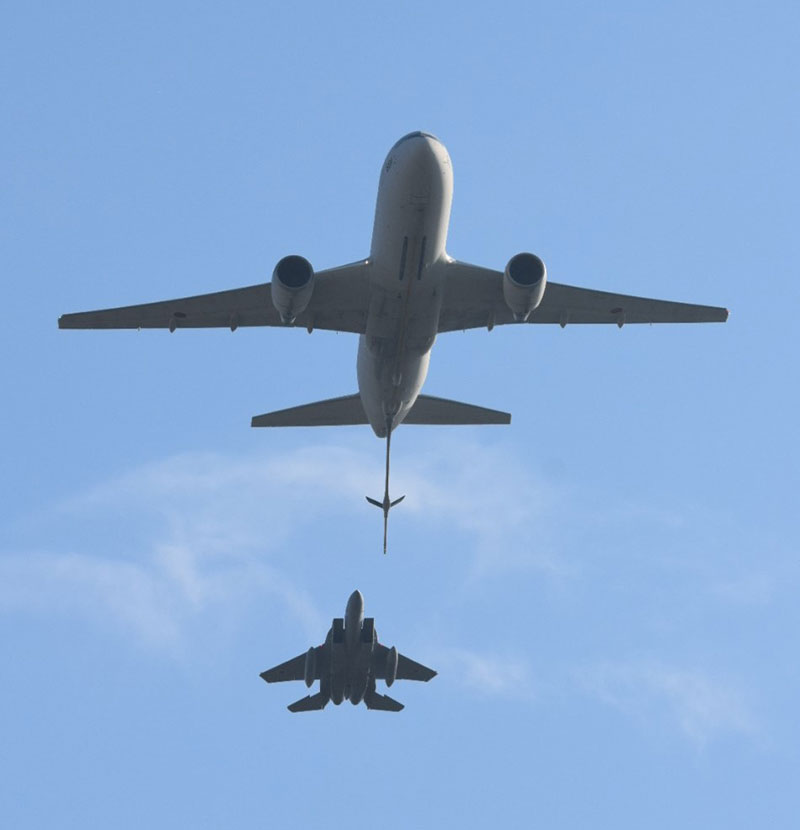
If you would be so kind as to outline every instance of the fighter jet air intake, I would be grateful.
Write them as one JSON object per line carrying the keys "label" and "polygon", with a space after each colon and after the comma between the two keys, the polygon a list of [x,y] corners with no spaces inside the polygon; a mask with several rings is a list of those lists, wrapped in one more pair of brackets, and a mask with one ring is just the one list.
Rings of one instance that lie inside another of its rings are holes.
{"label": "fighter jet air intake", "polygon": [[436,676],[436,672],[398,653],[396,647],[388,648],[379,643],[373,618],[364,618],[364,602],[361,593],[356,589],[349,598],[344,618],[334,618],[324,644],[310,648],[306,652],[259,675],[268,683],[297,680],[303,680],[309,688],[319,679],[321,689],[315,694],[307,696],[287,706],[292,713],[323,709],[331,699],[337,706],[345,699],[356,705],[363,700],[368,709],[398,712],[404,708],[403,704],[376,691],[376,680],[384,680],[388,688],[397,680],[406,679],[426,682]]}
{"label": "fighter jet air intake", "polygon": [[316,272],[304,257],[290,254],[277,261],[271,282],[215,293],[139,305],[62,315],[60,329],[165,328],[172,332],[182,328],[264,326],[330,330],[358,334],[357,393],[260,415],[251,419],[254,427],[309,426],[369,424],[377,436],[386,440],[384,498],[366,498],[383,511],[385,554],[389,510],[404,498],[389,498],[390,439],[399,424],[509,424],[511,415],[506,412],[421,394],[435,338],[440,333],[513,324],[617,324],[699,322],[724,322],[729,314],[725,308],[648,299],[549,282],[544,262],[531,252],[513,254],[502,271],[454,260],[445,250],[453,190],[452,164],[445,146],[430,133],[413,132],[400,139],[390,150],[381,170],[370,253],[366,259]]}

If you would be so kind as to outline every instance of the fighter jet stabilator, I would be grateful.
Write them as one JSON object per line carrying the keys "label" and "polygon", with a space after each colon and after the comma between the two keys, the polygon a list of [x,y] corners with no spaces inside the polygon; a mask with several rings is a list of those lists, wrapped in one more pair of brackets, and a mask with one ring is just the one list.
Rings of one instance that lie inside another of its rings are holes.
{"label": "fighter jet stabilator", "polygon": [[296,255],[285,256],[275,266],[271,283],[154,303],[63,315],[58,326],[65,329],[158,328],[228,327],[232,332],[241,326],[284,326],[358,333],[358,393],[253,417],[252,427],[370,424],[377,437],[386,437],[385,486],[383,500],[367,498],[384,512],[384,554],[389,510],[403,499],[389,497],[389,458],[392,431],[400,424],[510,424],[509,413],[420,394],[437,333],[518,323],[560,324],[609,323],[622,327],[626,323],[725,322],[729,313],[723,308],[647,299],[548,282],[544,262],[531,252],[513,255],[502,272],[454,260],[445,250],[453,190],[452,162],[443,144],[429,133],[415,132],[402,137],[390,150],[381,171],[370,254],[366,259],[315,273],[308,260]]}
{"label": "fighter jet stabilator", "polygon": [[304,680],[307,687],[311,687],[316,680],[320,680],[320,690],[289,705],[288,709],[293,712],[321,710],[332,700],[337,706],[347,698],[354,706],[363,701],[368,709],[398,712],[404,708],[403,704],[376,691],[376,680],[384,680],[388,688],[397,680],[406,679],[426,682],[436,676],[436,672],[398,653],[396,647],[388,648],[379,643],[373,617],[364,618],[364,602],[361,593],[356,589],[349,598],[344,618],[334,618],[324,644],[309,648],[307,652],[260,674],[267,683],[297,680]]}

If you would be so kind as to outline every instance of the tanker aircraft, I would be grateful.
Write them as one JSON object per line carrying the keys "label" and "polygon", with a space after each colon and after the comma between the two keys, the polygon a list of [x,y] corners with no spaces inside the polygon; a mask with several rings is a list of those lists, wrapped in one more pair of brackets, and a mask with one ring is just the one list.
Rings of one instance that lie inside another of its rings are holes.
{"label": "tanker aircraft", "polygon": [[396,712],[404,708],[403,704],[376,691],[376,679],[384,680],[388,688],[397,680],[406,679],[426,682],[436,676],[436,672],[398,653],[395,647],[388,648],[378,642],[373,618],[364,618],[364,599],[357,589],[349,598],[344,618],[334,618],[324,644],[316,647],[312,646],[308,651],[271,669],[262,672],[260,676],[268,683],[301,680],[310,688],[316,680],[320,680],[320,691],[296,701],[287,707],[292,713],[323,709],[331,699],[337,706],[345,699],[356,705],[363,701],[368,708]]}
{"label": "tanker aircraft", "polygon": [[171,332],[181,328],[267,326],[330,330],[359,334],[357,361],[358,393],[252,417],[252,427],[308,426],[369,424],[377,436],[386,439],[385,486],[383,500],[366,498],[384,514],[384,554],[389,510],[404,498],[389,498],[389,457],[392,431],[400,424],[509,424],[510,413],[421,394],[436,334],[509,324],[590,324],[725,322],[729,313],[723,308],[648,299],[549,282],[543,260],[527,251],[512,256],[502,271],[456,260],[445,251],[453,189],[452,164],[445,146],[432,134],[417,131],[404,136],[390,150],[381,170],[370,253],[366,259],[316,272],[303,256],[287,255],[277,262],[270,282],[220,292],[139,305],[62,315],[58,327],[68,329],[166,328]]}

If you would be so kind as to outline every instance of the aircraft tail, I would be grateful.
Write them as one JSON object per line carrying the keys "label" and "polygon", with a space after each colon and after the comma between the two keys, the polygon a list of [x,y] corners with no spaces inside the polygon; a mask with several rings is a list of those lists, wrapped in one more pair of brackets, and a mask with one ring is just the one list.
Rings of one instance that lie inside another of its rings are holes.
{"label": "aircraft tail", "polygon": [[335,426],[368,424],[359,393],[346,396],[325,400],[285,409],[252,417],[251,427],[319,426]]}
{"label": "aircraft tail", "polygon": [[[251,419],[251,427],[324,426],[362,425],[368,423],[359,393],[297,406],[256,416]],[[511,415],[505,412],[428,395],[419,395],[414,405],[403,420],[407,424],[430,425],[477,425],[510,423]]]}
{"label": "aircraft tail", "polygon": [[404,709],[404,705],[398,701],[388,696],[378,693],[374,691],[368,691],[364,698],[364,701],[368,709],[375,710],[398,712]]}
{"label": "aircraft tail", "polygon": [[322,710],[326,706],[330,699],[329,695],[319,693],[305,697],[291,704],[287,707],[292,713],[309,711]]}
{"label": "aircraft tail", "polygon": [[403,423],[407,424],[432,425],[473,425],[496,424],[509,424],[512,417],[509,413],[452,400],[425,395],[419,395],[414,405],[404,419]]}

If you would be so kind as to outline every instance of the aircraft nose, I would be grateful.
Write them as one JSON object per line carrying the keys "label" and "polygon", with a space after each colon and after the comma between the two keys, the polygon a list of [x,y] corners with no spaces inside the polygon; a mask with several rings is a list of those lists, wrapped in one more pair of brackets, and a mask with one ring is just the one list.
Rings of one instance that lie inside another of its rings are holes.
{"label": "aircraft nose", "polygon": [[394,146],[390,155],[397,155],[412,168],[426,168],[437,163],[438,157],[443,150],[443,146],[437,138],[429,133],[418,131],[409,134],[400,139]]}
{"label": "aircraft nose", "polygon": [[396,142],[392,149],[396,149],[401,145],[406,143],[413,144],[417,146],[441,144],[438,138],[432,134],[422,131],[414,131],[404,136]]}
{"label": "aircraft nose", "polygon": [[408,151],[415,164],[429,164],[437,158],[437,149],[441,144],[432,136],[420,133],[413,139],[409,142]]}
{"label": "aircraft nose", "polygon": [[363,608],[364,604],[363,596],[359,590],[355,590],[350,597],[347,604],[347,613],[348,617],[352,613],[358,615]]}

